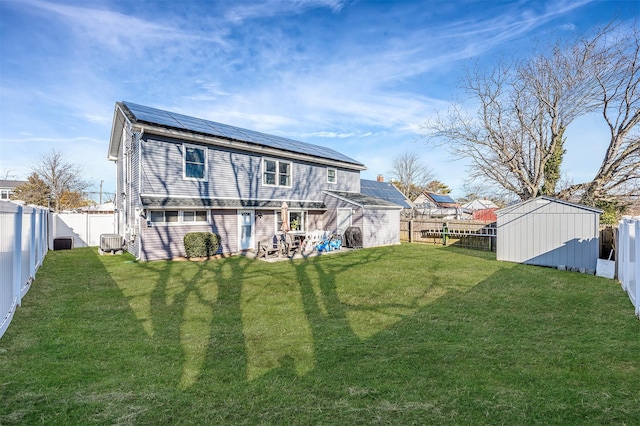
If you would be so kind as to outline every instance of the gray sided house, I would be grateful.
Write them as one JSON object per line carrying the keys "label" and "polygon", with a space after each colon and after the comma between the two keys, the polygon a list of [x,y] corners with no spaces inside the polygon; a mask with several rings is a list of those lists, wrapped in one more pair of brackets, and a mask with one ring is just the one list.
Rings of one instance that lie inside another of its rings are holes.
{"label": "gray sided house", "polygon": [[497,248],[496,255],[498,260],[508,261],[542,266],[555,267],[562,265],[568,268],[583,268],[595,271],[599,252],[599,218],[602,210],[543,196],[520,203],[496,211],[497,219]]}
{"label": "gray sided house", "polygon": [[[360,200],[360,172],[366,169],[363,164],[331,149],[280,137],[126,102],[117,102],[115,108],[108,154],[108,159],[116,162],[117,182],[116,206],[117,231],[124,239],[127,250],[141,260],[169,259],[184,256],[183,236],[190,232],[204,231],[218,234],[222,238],[219,253],[235,253],[256,249],[259,241],[272,238],[280,232],[283,220],[281,207],[285,201],[288,207],[285,219],[300,234],[319,229],[340,233],[350,226],[360,226],[363,231],[363,246],[370,246],[399,243],[399,214],[401,207],[373,197]],[[370,226],[377,221],[377,228]]]}

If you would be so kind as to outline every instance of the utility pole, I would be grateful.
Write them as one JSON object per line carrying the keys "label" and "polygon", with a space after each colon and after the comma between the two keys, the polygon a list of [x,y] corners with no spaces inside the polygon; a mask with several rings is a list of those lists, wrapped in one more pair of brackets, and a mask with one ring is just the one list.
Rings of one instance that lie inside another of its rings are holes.
{"label": "utility pole", "polygon": [[100,189],[99,204],[102,205],[102,194],[103,180],[101,180],[100,185]]}

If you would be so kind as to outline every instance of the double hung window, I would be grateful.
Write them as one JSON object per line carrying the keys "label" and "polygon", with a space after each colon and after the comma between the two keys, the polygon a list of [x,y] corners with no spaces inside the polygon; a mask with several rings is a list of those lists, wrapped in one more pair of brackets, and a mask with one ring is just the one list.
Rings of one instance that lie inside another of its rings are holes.
{"label": "double hung window", "polygon": [[291,187],[291,171],[292,167],[291,162],[279,160],[263,159],[262,170],[263,168],[263,177],[262,181],[263,185]]}
{"label": "double hung window", "polygon": [[184,163],[184,179],[206,180],[207,166],[207,153],[206,148],[197,146],[184,144],[183,147],[184,157],[183,155]]}
{"label": "double hung window", "polygon": [[334,184],[337,182],[337,170],[333,168],[328,168],[327,171],[327,183]]}

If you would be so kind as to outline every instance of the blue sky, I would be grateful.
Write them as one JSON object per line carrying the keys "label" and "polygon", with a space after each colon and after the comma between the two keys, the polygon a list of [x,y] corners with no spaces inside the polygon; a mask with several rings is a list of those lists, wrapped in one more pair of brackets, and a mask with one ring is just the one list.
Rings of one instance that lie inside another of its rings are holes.
{"label": "blue sky", "polygon": [[[489,65],[501,56],[521,55],[550,37],[570,37],[616,18],[629,23],[640,18],[640,0],[591,1],[587,0],[393,1],[310,0],[244,1],[95,0],[91,1],[0,0],[0,177],[25,179],[43,155],[55,148],[71,162],[82,166],[86,179],[95,183],[95,192],[102,180],[105,193],[115,191],[115,165],[106,159],[115,101],[124,100],[330,147],[364,163],[368,168],[361,177],[389,176],[394,156],[407,152],[416,152],[437,178],[453,188],[453,197],[464,196],[465,162],[451,158],[445,148],[427,149],[419,127],[461,94],[458,85],[465,66]],[[575,181],[589,180],[597,168],[599,156],[607,147],[606,130],[594,119],[582,119],[569,128],[564,174]]]}

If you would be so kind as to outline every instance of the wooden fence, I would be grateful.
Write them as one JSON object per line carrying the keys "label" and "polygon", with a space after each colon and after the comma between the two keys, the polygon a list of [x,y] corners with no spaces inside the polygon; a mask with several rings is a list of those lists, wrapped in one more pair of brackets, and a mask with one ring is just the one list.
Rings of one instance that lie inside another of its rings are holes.
{"label": "wooden fence", "polygon": [[406,242],[413,242],[447,246],[451,245],[478,250],[491,251],[496,251],[496,222],[461,220],[448,220],[402,219],[400,225],[400,240]]}
{"label": "wooden fence", "polygon": [[[478,250],[496,252],[496,243],[497,227],[495,222],[464,220],[449,220],[413,219],[401,219],[400,228],[400,238],[402,242],[412,242],[439,245],[451,245]],[[617,228],[608,225],[600,228],[599,240],[600,248],[600,258],[607,259],[611,256],[611,261],[616,259],[616,237]]]}

